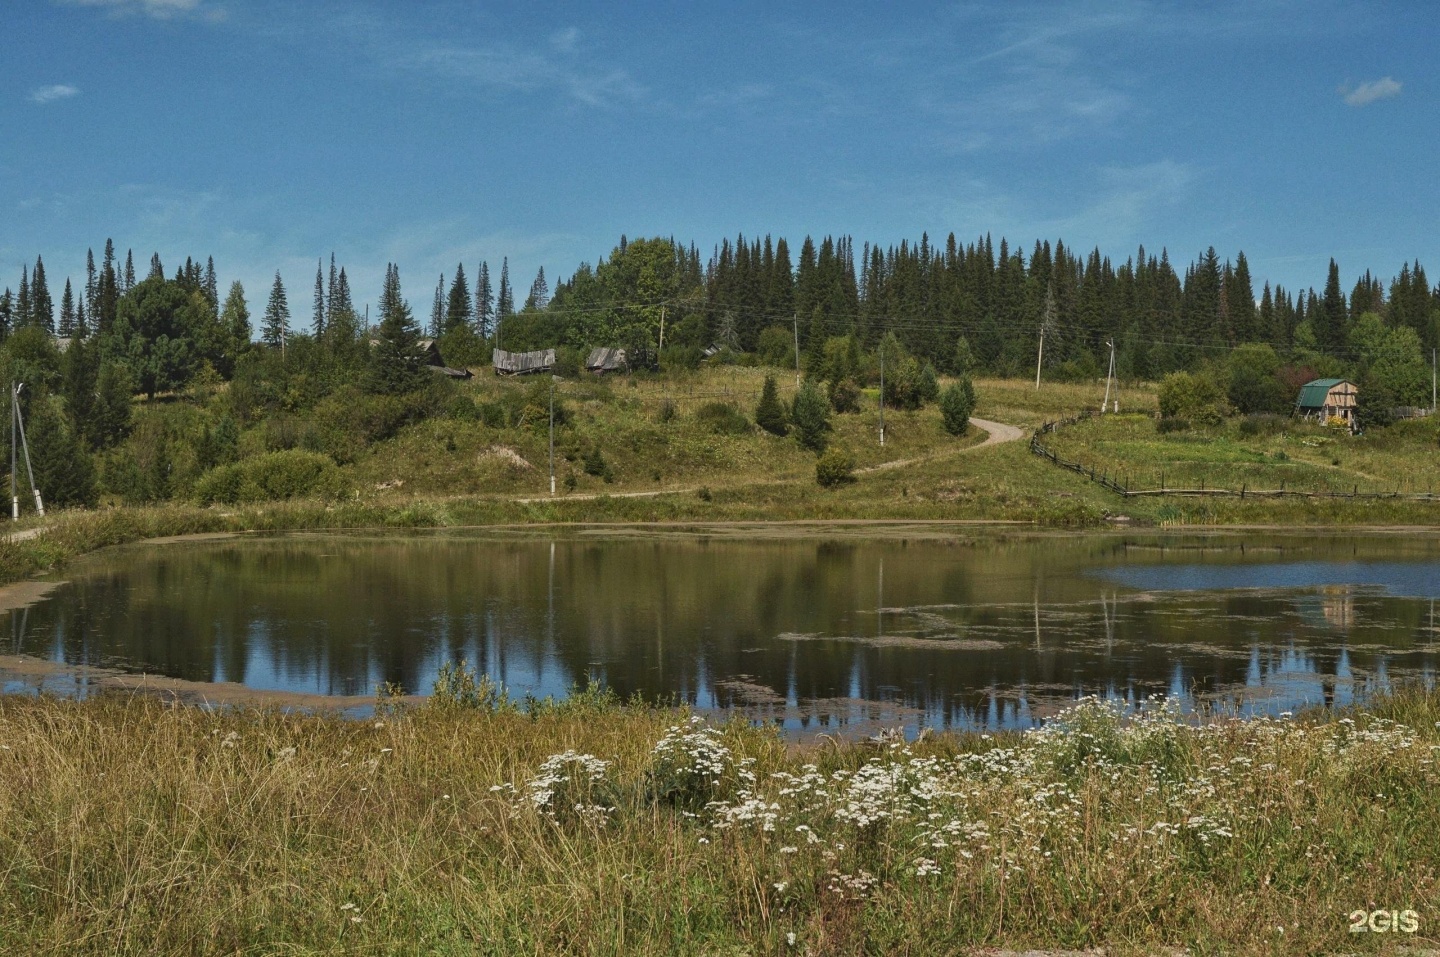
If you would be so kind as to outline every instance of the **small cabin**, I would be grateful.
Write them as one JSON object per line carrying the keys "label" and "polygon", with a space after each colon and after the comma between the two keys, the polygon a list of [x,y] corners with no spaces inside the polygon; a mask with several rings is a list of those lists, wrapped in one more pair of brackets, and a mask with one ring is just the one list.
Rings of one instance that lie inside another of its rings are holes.
{"label": "small cabin", "polygon": [[443,367],[444,363],[436,340],[431,338],[422,338],[417,341],[417,348],[422,354],[427,366]]}
{"label": "small cabin", "polygon": [[513,352],[497,349],[493,350],[492,364],[496,375],[510,376],[553,371],[556,361],[556,352],[554,348],[549,349],[526,352]]}
{"label": "small cabin", "polygon": [[1296,414],[1303,418],[1317,420],[1323,424],[1333,420],[1340,420],[1353,429],[1356,424],[1356,403],[1358,391],[1355,385],[1347,380],[1331,378],[1311,381],[1301,388],[1296,405]]}
{"label": "small cabin", "polygon": [[628,367],[626,352],[624,348],[610,348],[599,347],[592,349],[586,361],[586,370],[596,374],[601,374],[626,371]]}

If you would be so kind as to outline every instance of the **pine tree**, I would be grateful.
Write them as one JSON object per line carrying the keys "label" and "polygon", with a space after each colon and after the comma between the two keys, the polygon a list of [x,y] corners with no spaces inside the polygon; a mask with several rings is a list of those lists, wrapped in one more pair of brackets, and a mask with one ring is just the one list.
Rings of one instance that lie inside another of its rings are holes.
{"label": "pine tree", "polygon": [[[150,264],[150,270],[147,279],[164,278],[164,269],[160,258],[158,252],[153,252]],[[127,256],[127,273],[129,268],[129,260]]]}
{"label": "pine tree", "polygon": [[325,295],[323,271],[323,260],[318,260],[317,265],[317,271],[315,280],[312,327],[316,341],[320,341],[324,335],[327,310]]}
{"label": "pine tree", "polygon": [[30,324],[35,325],[53,334],[55,329],[53,301],[49,292],[43,261],[38,256],[31,278],[31,317]]}
{"label": "pine tree", "polygon": [[466,277],[464,273],[463,264],[457,264],[457,270],[449,291],[445,321],[445,331],[450,332],[470,326],[473,315],[473,306]]}
{"label": "pine tree", "polygon": [[6,339],[15,327],[15,307],[14,296],[7,286],[0,298],[0,340]]}
{"label": "pine tree", "polygon": [[75,321],[75,303],[71,283],[67,277],[62,297],[59,323],[57,329],[57,333],[60,337],[71,338],[76,336]]}
{"label": "pine tree", "polygon": [[541,266],[534,281],[524,306],[527,311],[542,310],[548,305],[550,297],[549,288],[545,276],[543,266]]}
{"label": "pine tree", "polygon": [[483,261],[478,265],[475,298],[475,307],[477,334],[484,338],[488,338],[494,333],[494,297],[487,262]]}
{"label": "pine tree", "polygon": [[380,319],[376,343],[371,353],[371,384],[374,391],[387,394],[403,394],[415,391],[426,381],[425,359],[419,348],[420,331],[409,306],[401,296],[398,267],[391,263],[388,267],[379,305]]}
{"label": "pine tree", "polygon": [[497,322],[509,317],[514,314],[514,305],[513,296],[508,277],[508,256],[502,260],[502,269],[497,300],[496,318]]}
{"label": "pine tree", "polygon": [[286,294],[280,274],[277,270],[267,306],[262,319],[261,340],[268,345],[285,351],[290,315]]}

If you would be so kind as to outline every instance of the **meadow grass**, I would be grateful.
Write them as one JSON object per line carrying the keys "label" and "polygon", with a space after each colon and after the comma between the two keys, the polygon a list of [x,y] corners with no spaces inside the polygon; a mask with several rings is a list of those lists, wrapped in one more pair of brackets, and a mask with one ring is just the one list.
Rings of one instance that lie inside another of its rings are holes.
{"label": "meadow grass", "polygon": [[[596,690],[523,707],[460,680],[421,707],[381,709],[374,719],[174,706],[152,697],[0,698],[0,951],[51,954],[820,954],[963,953],[979,947],[1107,948],[1114,955],[1183,946],[1198,954],[1305,954],[1435,944],[1440,856],[1440,696],[1405,690],[1360,712],[1191,725],[1158,700],[1130,717],[1099,701],[1083,701],[1039,732],[786,743],[771,730],[737,721],[713,726],[684,710],[621,702]],[[1417,935],[1349,934],[1347,914],[1363,907],[1418,911]]]}

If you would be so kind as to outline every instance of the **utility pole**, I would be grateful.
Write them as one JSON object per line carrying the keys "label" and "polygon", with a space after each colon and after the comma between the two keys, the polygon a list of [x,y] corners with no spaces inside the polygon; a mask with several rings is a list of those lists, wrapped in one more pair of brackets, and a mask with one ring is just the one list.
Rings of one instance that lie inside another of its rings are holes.
{"label": "utility pole", "polygon": [[[1111,388],[1111,383],[1114,375],[1115,367],[1115,348],[1113,339],[1107,341],[1110,350],[1109,367],[1108,365],[1105,395],[1102,401],[1102,406],[1101,411],[1102,415],[1107,412]],[[1118,408],[1118,397],[1117,399],[1117,410]]]}
{"label": "utility pole", "polygon": [[1037,356],[1036,382],[1035,387],[1037,391],[1040,386],[1041,368],[1041,364],[1043,360],[1043,346],[1046,326],[1042,325],[1040,330],[1039,343],[1039,348]]}
{"label": "utility pole", "polygon": [[885,408],[884,397],[884,339],[882,338],[880,342],[879,352],[880,362],[880,382],[879,405],[879,431],[880,445],[883,449],[885,442],[885,431],[884,412]]}
{"label": "utility pole", "polygon": [[18,430],[16,426],[16,419],[18,407],[16,401],[19,385],[13,385],[11,391],[10,451],[10,486],[12,505],[12,521],[18,521],[19,516],[16,474],[17,470],[17,464]]}
{"label": "utility pole", "polygon": [[801,384],[800,361],[798,334],[798,313],[792,315],[794,330],[795,364],[796,372],[796,379],[797,391]]}
{"label": "utility pole", "polygon": [[[35,483],[32,463],[24,428],[23,417],[18,404],[18,395],[23,386],[23,382],[16,385],[12,393],[12,403],[14,418],[14,422],[18,427],[19,437],[26,461],[27,473],[35,499],[37,514],[42,517],[45,513],[41,493]],[[14,518],[18,519],[18,498],[14,494],[14,469],[12,465],[12,506]],[[14,454],[14,445],[12,436],[12,461]]]}
{"label": "utility pole", "polygon": [[554,497],[556,493],[555,466],[554,461],[554,392],[556,376],[552,374],[550,378],[549,427],[549,468],[550,496]]}

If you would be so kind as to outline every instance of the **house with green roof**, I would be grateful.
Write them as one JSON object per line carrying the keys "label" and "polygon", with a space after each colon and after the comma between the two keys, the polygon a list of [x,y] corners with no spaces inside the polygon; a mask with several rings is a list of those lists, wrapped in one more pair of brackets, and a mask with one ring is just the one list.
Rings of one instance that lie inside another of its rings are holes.
{"label": "house with green roof", "polygon": [[1296,404],[1296,414],[1302,418],[1316,420],[1323,424],[1333,422],[1347,426],[1353,431],[1356,426],[1355,412],[1358,391],[1355,385],[1347,380],[1335,378],[1316,379],[1302,386]]}

